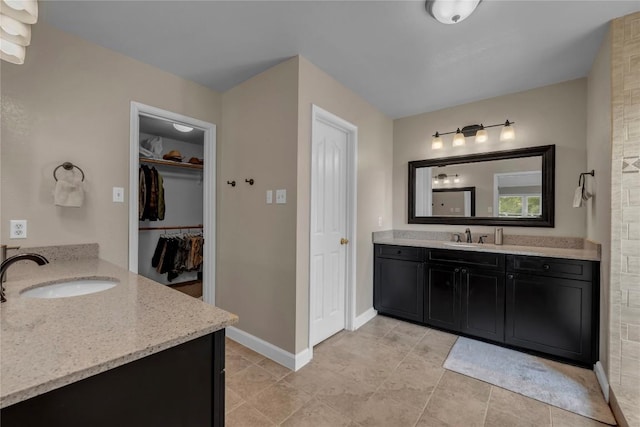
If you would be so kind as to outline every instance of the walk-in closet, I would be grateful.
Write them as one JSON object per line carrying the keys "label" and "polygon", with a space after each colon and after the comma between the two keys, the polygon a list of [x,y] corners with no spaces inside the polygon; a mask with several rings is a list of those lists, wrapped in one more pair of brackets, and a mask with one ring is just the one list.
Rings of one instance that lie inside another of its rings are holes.
{"label": "walk-in closet", "polygon": [[138,273],[196,298],[201,298],[203,293],[202,278],[205,267],[203,226],[204,170],[208,166],[204,160],[205,131],[170,121],[141,115],[139,121],[138,219]]}

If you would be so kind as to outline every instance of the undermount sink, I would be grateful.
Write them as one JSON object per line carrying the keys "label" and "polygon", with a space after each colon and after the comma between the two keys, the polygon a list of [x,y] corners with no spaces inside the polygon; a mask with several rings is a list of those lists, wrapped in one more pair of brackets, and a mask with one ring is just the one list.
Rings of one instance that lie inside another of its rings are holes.
{"label": "undermount sink", "polygon": [[444,245],[456,247],[466,247],[470,248],[473,247],[477,247],[477,245],[469,243],[450,242],[445,242]]}
{"label": "undermount sink", "polygon": [[71,279],[39,285],[21,292],[21,296],[33,298],[42,298],[46,299],[63,298],[90,294],[104,291],[114,287],[118,284],[118,280],[111,278],[97,277],[93,278]]}

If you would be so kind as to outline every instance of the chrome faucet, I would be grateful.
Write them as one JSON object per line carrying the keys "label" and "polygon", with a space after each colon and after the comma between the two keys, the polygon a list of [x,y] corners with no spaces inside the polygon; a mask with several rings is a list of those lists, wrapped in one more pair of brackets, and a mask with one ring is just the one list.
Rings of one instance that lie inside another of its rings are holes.
{"label": "chrome faucet", "polygon": [[466,228],[465,232],[466,238],[466,242],[468,243],[472,243],[472,239],[471,232],[469,228]]}
{"label": "chrome faucet", "polygon": [[1,283],[9,266],[18,261],[25,260],[29,260],[34,262],[41,266],[50,262],[43,256],[38,254],[32,253],[25,254],[20,254],[10,257],[3,261],[0,265],[0,302],[6,302],[4,286],[1,286]]}

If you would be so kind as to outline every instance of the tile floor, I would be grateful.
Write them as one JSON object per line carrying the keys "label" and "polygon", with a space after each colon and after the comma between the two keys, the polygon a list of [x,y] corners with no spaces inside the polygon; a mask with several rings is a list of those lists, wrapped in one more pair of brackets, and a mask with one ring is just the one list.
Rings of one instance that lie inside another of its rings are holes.
{"label": "tile floor", "polygon": [[454,335],[378,315],[356,332],[342,332],[315,347],[313,361],[296,373],[228,339],[226,347],[226,426],[233,427],[273,426],[346,427],[382,426],[386,427],[471,426],[606,426],[595,421],[460,374],[445,370],[442,365],[456,339]]}

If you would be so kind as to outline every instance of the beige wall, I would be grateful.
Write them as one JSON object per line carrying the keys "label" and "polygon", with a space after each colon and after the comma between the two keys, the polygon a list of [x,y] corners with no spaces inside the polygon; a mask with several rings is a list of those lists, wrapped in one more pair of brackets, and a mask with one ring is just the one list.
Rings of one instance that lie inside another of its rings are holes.
{"label": "beige wall", "polygon": [[[461,226],[407,224],[407,161],[554,144],[556,148],[555,228],[527,228],[508,227],[504,232],[508,234],[529,234],[584,237],[586,227],[586,210],[572,208],[573,193],[577,185],[579,173],[586,169],[586,107],[587,79],[583,78],[527,91],[489,99],[428,113],[394,120],[393,171],[393,229],[416,229],[461,232]],[[466,125],[479,123],[490,124],[502,122],[507,119],[515,121],[516,141],[508,143],[499,143],[500,127],[489,129],[489,142],[477,145],[468,137],[466,147],[451,148],[452,135],[444,136],[445,146],[442,150],[431,150],[431,137],[436,131],[447,132]],[[493,227],[473,227],[474,232],[492,233]]]}
{"label": "beige wall", "polygon": [[[33,246],[97,242],[100,246],[100,257],[124,267],[128,264],[128,203],[112,203],[112,186],[125,187],[128,201],[130,102],[136,101],[213,123],[220,123],[220,96],[214,91],[83,40],[42,23],[33,26],[33,40],[24,65],[18,66],[1,61],[2,119],[2,195],[0,215],[2,243]],[[70,161],[82,167],[86,175],[86,204],[80,209],[54,207],[51,192],[54,187],[53,168],[65,161]],[[8,226],[10,219],[28,219],[28,240],[9,240]]]}
{"label": "beige wall", "polygon": [[611,261],[610,286],[611,292],[610,325],[609,379],[611,387],[629,425],[640,425],[640,359],[640,164],[640,61],[640,13],[635,13],[613,21],[611,27],[611,63],[612,139],[613,143],[611,172]]}
{"label": "beige wall", "polygon": [[[391,229],[391,191],[392,121],[357,95],[305,59],[300,57],[298,128],[298,171],[297,175],[298,189],[296,280],[297,295],[296,332],[296,353],[308,347],[309,271],[309,234],[311,105],[314,104],[348,121],[358,127],[357,213],[356,266],[356,315],[361,314],[373,306],[373,251],[371,232],[378,230]],[[378,218],[382,217],[382,224],[378,227]]]}
{"label": "beige wall", "polygon": [[600,283],[600,359],[606,372],[608,371],[609,305],[609,287],[611,226],[611,47],[611,36],[608,32],[598,52],[588,76],[587,105],[587,170],[595,170],[594,178],[587,177],[588,190],[593,194],[593,198],[587,203],[587,233],[586,237],[601,244],[602,248]]}
{"label": "beige wall", "polygon": [[[297,206],[296,161],[298,106],[298,58],[293,58],[270,69],[223,93],[222,135],[220,147],[221,164],[219,171],[218,240],[216,305],[238,314],[240,321],[237,327],[287,351],[294,352],[295,344],[296,300],[296,212]],[[275,189],[287,189],[287,204],[275,204]],[[274,190],[274,204],[266,205],[265,196],[267,189]],[[252,177],[256,184],[251,186],[243,181]],[[227,180],[237,182],[236,188],[226,184]]]}

